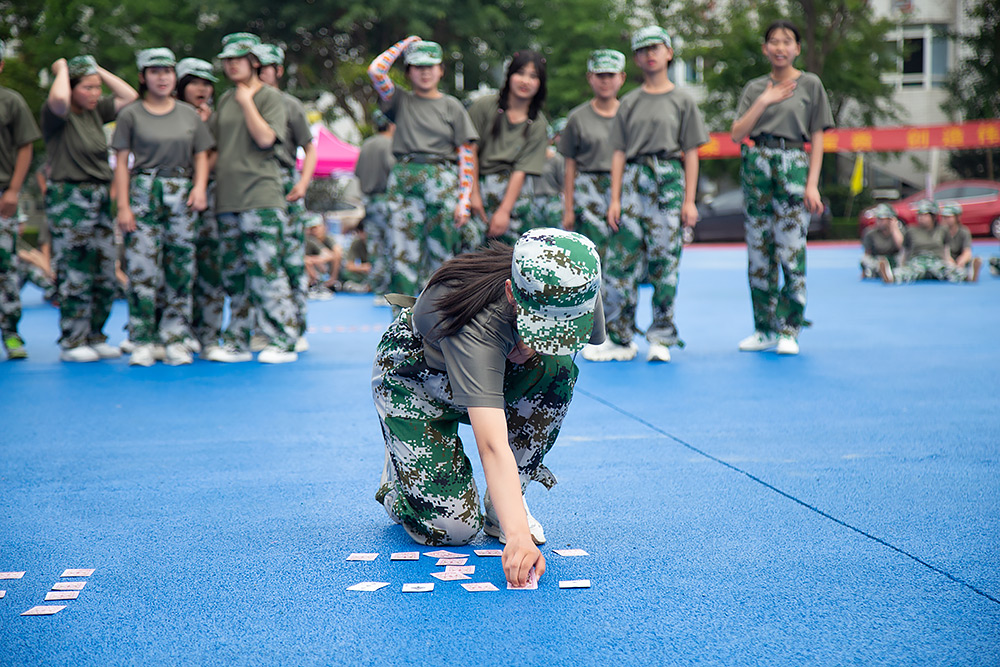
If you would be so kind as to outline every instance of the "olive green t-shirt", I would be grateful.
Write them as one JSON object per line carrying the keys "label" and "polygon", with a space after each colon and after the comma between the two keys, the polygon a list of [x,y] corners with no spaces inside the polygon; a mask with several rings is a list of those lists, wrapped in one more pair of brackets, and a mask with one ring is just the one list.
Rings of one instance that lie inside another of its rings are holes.
{"label": "olive green t-shirt", "polygon": [[946,228],[946,243],[952,258],[957,259],[965,249],[971,247],[972,241],[971,231],[963,225],[960,225],[954,235],[950,235],[950,230]]}
{"label": "olive green t-shirt", "polygon": [[216,195],[216,209],[217,213],[238,212],[268,208],[286,209],[281,168],[276,155],[279,144],[284,141],[287,125],[287,109],[281,91],[264,84],[253,97],[256,108],[277,137],[276,144],[266,149],[259,148],[249,132],[242,109],[236,100],[234,90],[229,90],[222,97],[208,123],[217,143],[218,157],[215,169]]}
{"label": "olive green t-shirt", "polygon": [[498,114],[498,95],[488,95],[477,100],[469,107],[469,115],[479,136],[479,148],[478,155],[480,175],[486,175],[522,171],[530,175],[540,175],[544,168],[546,158],[547,136],[547,120],[541,112],[533,122],[526,121],[516,124],[511,124],[505,115],[501,118],[498,136],[494,137],[492,133],[494,122]]}
{"label": "olive green t-shirt", "polygon": [[557,154],[547,158],[543,169],[543,173],[539,176],[533,176],[533,195],[550,197],[555,196],[562,192],[565,174],[565,159],[561,154]]}
{"label": "olive green t-shirt", "polygon": [[362,144],[355,167],[355,171],[362,193],[366,195],[380,194],[386,191],[388,177],[395,162],[394,156],[392,152],[392,138],[384,134],[379,134],[365,140]]}
{"label": "olive green t-shirt", "polygon": [[[834,126],[834,122],[827,95],[822,83],[816,75],[808,72],[802,72],[792,96],[787,99],[767,107],[748,135],[752,138],[763,133],[795,141],[809,141],[814,132],[826,130]],[[741,118],[764,91],[770,78],[768,74],[752,80],[744,87],[738,105],[736,116]]]}
{"label": "olive green t-shirt", "polygon": [[108,161],[108,145],[103,126],[116,118],[115,101],[111,95],[99,100],[96,109],[77,112],[70,111],[65,119],[51,112],[47,102],[43,105],[41,113],[41,127],[46,146],[50,180],[54,182],[90,182],[109,183],[113,176]]}
{"label": "olive green t-shirt", "polygon": [[877,226],[871,226],[865,233],[862,241],[866,254],[876,257],[894,255],[900,251],[900,247],[898,246],[890,233]]}
{"label": "olive green t-shirt", "polygon": [[614,117],[604,117],[597,113],[589,101],[573,109],[569,114],[566,126],[560,136],[558,144],[559,151],[564,157],[576,160],[577,172],[610,172],[613,152],[611,145],[610,138]]}
{"label": "olive green t-shirt", "polygon": [[435,100],[418,96],[411,91],[397,87],[391,98],[382,102],[381,107],[388,118],[396,124],[392,145],[392,152],[397,158],[408,154],[429,154],[457,160],[457,147],[479,140],[479,135],[464,107],[456,98],[443,94]]}
{"label": "olive green t-shirt", "polygon": [[919,225],[908,226],[904,234],[904,241],[903,246],[906,251],[907,257],[913,257],[921,255],[930,255],[943,258],[946,245],[946,237],[947,231],[940,225],[929,230]]}
{"label": "olive green t-shirt", "polygon": [[643,155],[663,154],[674,155],[694,149],[708,142],[709,138],[702,116],[693,98],[685,91],[676,87],[666,93],[650,94],[638,88],[623,96],[613,122],[610,140],[612,149],[624,151],[627,160]]}
{"label": "olive green t-shirt", "polygon": [[296,165],[298,147],[304,147],[312,142],[312,135],[305,109],[300,100],[283,91],[283,98],[286,104],[286,110],[288,119],[286,133],[284,139],[280,145],[276,147],[276,154],[282,167],[286,169],[294,169]]}
{"label": "olive green t-shirt", "polygon": [[129,150],[133,157],[132,171],[169,168],[192,169],[194,154],[214,147],[215,142],[207,126],[201,119],[194,107],[178,101],[170,112],[163,114],[152,114],[143,104],[140,99],[123,108],[118,116],[111,146],[115,150]]}
{"label": "olive green t-shirt", "polygon": [[39,128],[22,96],[13,90],[0,86],[0,191],[7,190],[13,175],[17,153],[20,148],[37,140],[42,136]]}

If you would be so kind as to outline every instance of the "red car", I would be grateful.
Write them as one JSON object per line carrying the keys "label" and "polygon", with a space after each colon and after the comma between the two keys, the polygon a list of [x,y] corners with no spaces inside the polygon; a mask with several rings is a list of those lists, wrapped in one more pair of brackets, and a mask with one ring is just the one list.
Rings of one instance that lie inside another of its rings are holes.
{"label": "red car", "polygon": [[[939,184],[934,190],[933,199],[938,202],[947,201],[955,201],[962,206],[961,220],[974,236],[987,236],[991,234],[1000,239],[1000,182],[984,180],[962,180]],[[916,224],[916,204],[927,196],[923,190],[907,198],[890,204],[899,219],[908,225]],[[875,222],[872,207],[861,212],[859,219],[859,231],[862,236],[865,230]]]}

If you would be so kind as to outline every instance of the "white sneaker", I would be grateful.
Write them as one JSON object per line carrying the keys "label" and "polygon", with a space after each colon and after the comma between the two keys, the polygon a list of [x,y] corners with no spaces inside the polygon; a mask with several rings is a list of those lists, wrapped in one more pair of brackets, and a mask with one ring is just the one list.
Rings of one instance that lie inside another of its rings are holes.
{"label": "white sneaker", "polygon": [[745,338],[739,342],[738,347],[740,351],[761,351],[773,348],[778,344],[778,338],[771,334],[766,334],[756,330],[752,335]]}
{"label": "white sneaker", "polygon": [[781,335],[778,339],[776,350],[777,354],[788,355],[795,355],[799,354],[799,345],[794,337],[787,335]]}
{"label": "white sneaker", "polygon": [[652,362],[656,361],[663,362],[669,362],[671,359],[669,348],[665,345],[660,343],[650,343],[649,349],[647,355],[647,361]]}
{"label": "white sneaker", "polygon": [[60,353],[60,360],[68,362],[94,362],[100,360],[101,358],[97,351],[91,347],[86,345],[82,345],[77,347],[62,349]]}
{"label": "white sneaker", "polygon": [[582,353],[584,359],[597,362],[612,361],[628,361],[634,359],[637,353],[637,348],[634,342],[624,345],[615,344],[608,336],[605,341],[599,345],[594,345],[588,344],[583,348]]}
{"label": "white sneaker", "polygon": [[131,354],[137,346],[130,339],[126,338],[118,346],[120,351],[124,354]]}
{"label": "white sneaker", "polygon": [[184,343],[171,343],[165,347],[165,364],[172,366],[192,364],[192,353]]}
{"label": "white sneaker", "polygon": [[250,350],[253,352],[260,352],[268,346],[270,341],[267,337],[261,334],[255,334],[251,337],[250,346]]}
{"label": "white sneaker", "polygon": [[202,356],[205,360],[227,363],[235,363],[251,361],[253,357],[251,351],[241,350],[231,344],[227,344],[222,346],[211,346]]}
{"label": "white sneaker", "polygon": [[[506,544],[506,538],[492,503],[488,489],[484,497],[484,501],[485,517],[483,530],[486,534],[498,539],[501,544]],[[533,542],[537,545],[543,545],[546,540],[543,528],[539,522],[533,516],[527,506],[526,501],[522,495],[522,500]]]}
{"label": "white sneaker", "polygon": [[122,353],[120,348],[109,344],[105,342],[101,342],[88,346],[97,353],[100,359],[113,359],[121,357]]}
{"label": "white sneaker", "polygon": [[199,341],[191,337],[189,337],[184,339],[183,344],[191,353],[195,354],[199,354],[202,347]]}
{"label": "white sneaker", "polygon": [[328,288],[324,286],[315,286],[310,289],[307,295],[308,300],[323,301],[327,301],[334,298],[334,293]]}
{"label": "white sneaker", "polygon": [[305,352],[309,350],[309,343],[304,334],[298,338],[294,347],[294,352]]}
{"label": "white sneaker", "polygon": [[156,360],[154,354],[153,344],[145,344],[143,345],[133,346],[129,362],[129,365],[134,366],[150,367],[155,364]]}
{"label": "white sneaker", "polygon": [[165,361],[166,357],[166,347],[162,344],[157,343],[153,345],[153,352],[154,358],[158,361]]}
{"label": "white sneaker", "polygon": [[288,351],[276,346],[266,346],[259,354],[257,359],[259,363],[278,364],[287,363],[297,361],[298,357],[297,352],[292,351]]}

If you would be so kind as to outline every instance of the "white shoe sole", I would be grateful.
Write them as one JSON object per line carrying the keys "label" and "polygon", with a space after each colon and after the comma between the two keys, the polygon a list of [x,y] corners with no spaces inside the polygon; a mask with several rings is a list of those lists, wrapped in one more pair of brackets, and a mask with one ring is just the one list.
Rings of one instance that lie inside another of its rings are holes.
{"label": "white shoe sole", "polygon": [[668,347],[657,347],[651,347],[648,352],[646,358],[648,362],[671,362],[671,355]]}

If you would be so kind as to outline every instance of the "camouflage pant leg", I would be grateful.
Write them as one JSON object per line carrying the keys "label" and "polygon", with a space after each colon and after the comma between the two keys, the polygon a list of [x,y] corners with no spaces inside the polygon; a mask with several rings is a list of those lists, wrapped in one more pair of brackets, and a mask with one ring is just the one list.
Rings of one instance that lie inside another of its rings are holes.
{"label": "camouflage pant leg", "polygon": [[918,255],[907,260],[906,264],[893,272],[894,283],[908,283],[923,280],[945,281],[955,283],[968,281],[968,275],[966,269],[947,264],[942,258],[930,255]]}
{"label": "camouflage pant leg", "polygon": [[[805,207],[804,195],[808,166],[808,157],[802,149],[744,147],[742,151],[741,178],[745,203],[745,231],[748,253],[748,273],[756,331],[797,336],[801,328],[807,325],[804,316],[806,301],[806,236],[810,216]],[[783,276],[784,284],[779,287],[779,267]]]}
{"label": "camouflage pant leg", "polygon": [[421,242],[420,235],[423,231],[426,201],[423,194],[425,166],[412,163],[397,163],[393,167],[388,180],[386,197],[389,215],[388,224],[388,245],[393,256],[389,272],[389,292],[416,296],[421,291]]}
{"label": "camouflage pant leg", "polygon": [[425,195],[428,202],[423,237],[421,285],[425,284],[430,277],[444,262],[462,253],[465,241],[461,228],[456,227],[454,212],[458,203],[458,189],[459,182],[457,168],[450,165],[428,165],[434,170],[425,183]]}
{"label": "camouflage pant leg", "polygon": [[0,337],[5,339],[10,336],[17,335],[21,312],[18,268],[19,264],[16,251],[17,245],[18,221],[16,217],[4,218],[0,216]]}
{"label": "camouflage pant leg", "polygon": [[655,160],[651,169],[645,166],[640,172],[639,187],[649,212],[643,219],[649,282],[653,287],[652,305],[653,319],[646,333],[647,340],[669,346],[677,345],[683,348],[683,341],[679,340],[674,318],[674,303],[678,286],[679,266],[683,245],[683,239],[680,215],[683,201],[685,182],[683,166],[676,160]]}
{"label": "camouflage pant leg", "polygon": [[288,219],[285,210],[278,208],[266,208],[240,212],[239,219],[246,253],[248,294],[252,311],[257,310],[259,330],[268,340],[269,344],[291,352],[300,334],[298,313],[293,297],[292,286],[285,268],[286,260],[283,254],[282,237],[287,234]]}
{"label": "camouflage pant leg", "polygon": [[130,204],[135,218],[136,229],[125,236],[125,269],[129,279],[128,298],[129,308],[129,339],[139,345],[160,343],[157,311],[163,285],[163,235],[164,231],[162,182],[148,175],[136,174],[130,180]]}
{"label": "camouflage pant leg", "polygon": [[229,322],[221,337],[226,344],[234,346],[240,350],[248,349],[253,326],[252,314],[248,290],[246,246],[240,223],[240,213],[220,213],[216,215],[219,235],[220,274],[225,293],[230,297],[230,315]]}
{"label": "camouflage pant leg", "polygon": [[562,224],[563,205],[561,196],[557,195],[553,196],[549,195],[534,195],[531,200],[531,222],[528,228],[561,228]]}
{"label": "camouflage pant leg", "polygon": [[200,214],[197,226],[197,232],[195,240],[196,273],[192,291],[192,334],[202,346],[217,344],[221,335],[225,295],[220,266],[221,258],[219,226],[214,210],[214,183],[210,183],[208,192],[209,204],[207,209]]}
{"label": "camouflage pant leg", "polygon": [[624,346],[631,342],[634,334],[639,282],[644,272],[645,249],[642,219],[644,212],[644,203],[639,191],[640,164],[627,164],[623,178],[620,221],[618,230],[609,237],[606,252],[606,262],[602,264],[602,295],[606,321],[607,332],[612,341]]}
{"label": "camouflage pant leg", "polygon": [[370,195],[365,204],[365,212],[364,227],[367,237],[367,244],[372,266],[368,279],[369,284],[373,292],[378,295],[384,295],[388,290],[390,276],[389,271],[392,261],[391,249],[388,242],[388,212],[385,194]]}
{"label": "camouflage pant leg", "polygon": [[[282,241],[285,270],[292,288],[293,300],[298,312],[299,336],[304,335],[306,328],[308,281],[308,277],[305,270],[305,226],[304,217],[305,211],[304,200],[298,200],[287,204],[288,223]],[[297,179],[294,170],[285,175],[284,190],[286,195],[291,191]]]}
{"label": "camouflage pant leg", "polygon": [[195,245],[197,213],[188,207],[186,202],[191,189],[191,180],[184,178],[160,178],[162,185],[163,237],[163,307],[160,325],[160,338],[166,344],[179,343],[192,336],[193,286],[196,269]]}
{"label": "camouflage pant leg", "polygon": [[109,316],[114,297],[116,281],[114,269],[115,255],[114,236],[110,212],[109,186],[105,184],[82,184],[51,182],[46,190],[46,208],[52,239],[52,257],[60,307],[61,347],[68,348],[107,341],[101,330]]}
{"label": "camouflage pant leg", "polygon": [[864,254],[860,260],[860,266],[863,278],[871,278],[880,279],[880,270],[879,268],[880,260],[884,258],[892,269],[896,268],[898,264],[897,255],[875,256]]}
{"label": "camouflage pant leg", "polygon": [[[532,229],[532,209],[533,187],[532,179],[528,176],[525,180],[520,193],[510,214],[510,225],[507,231],[496,239],[513,247],[520,235]],[[497,209],[505,196],[510,178],[510,174],[506,173],[484,175],[480,179],[480,191],[487,216],[491,216]]]}
{"label": "camouflage pant leg", "polygon": [[595,244],[603,267],[605,260],[608,242],[611,234],[607,221],[607,212],[610,202],[610,173],[582,172],[577,174],[574,186],[574,199],[575,231],[584,235]]}

